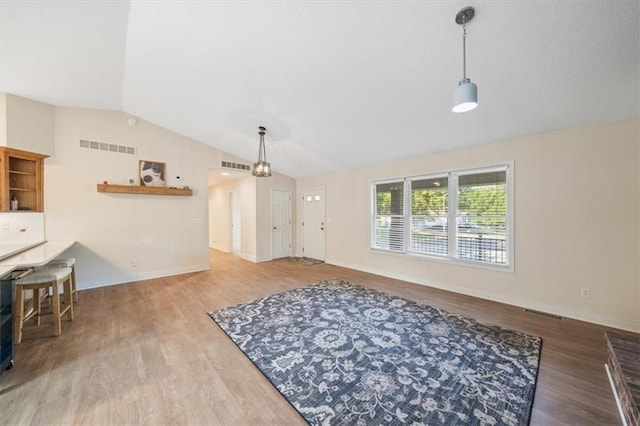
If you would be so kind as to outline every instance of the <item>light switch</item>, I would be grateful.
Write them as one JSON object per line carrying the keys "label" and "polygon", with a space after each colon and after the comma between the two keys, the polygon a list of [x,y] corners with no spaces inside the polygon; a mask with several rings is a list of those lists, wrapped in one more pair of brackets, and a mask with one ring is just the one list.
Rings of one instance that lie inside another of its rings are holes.
{"label": "light switch", "polygon": [[0,229],[4,230],[8,230],[9,228],[9,222],[0,222]]}

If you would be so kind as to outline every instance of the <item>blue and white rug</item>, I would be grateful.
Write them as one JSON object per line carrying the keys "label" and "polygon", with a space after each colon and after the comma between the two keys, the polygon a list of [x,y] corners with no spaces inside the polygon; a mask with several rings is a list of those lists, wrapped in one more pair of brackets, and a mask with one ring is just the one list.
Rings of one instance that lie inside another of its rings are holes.
{"label": "blue and white rug", "polygon": [[328,280],[243,304],[212,311],[209,315],[309,423],[315,425],[378,425],[383,424],[432,425],[437,424],[528,425],[535,389],[542,339],[491,325],[481,324],[474,320],[340,280]]}

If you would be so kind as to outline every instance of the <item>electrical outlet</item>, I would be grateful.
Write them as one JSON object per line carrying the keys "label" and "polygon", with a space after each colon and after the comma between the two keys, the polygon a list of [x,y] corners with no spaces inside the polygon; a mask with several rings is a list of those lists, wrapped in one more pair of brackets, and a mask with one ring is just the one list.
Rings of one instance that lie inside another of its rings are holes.
{"label": "electrical outlet", "polygon": [[137,267],[137,259],[133,258],[131,260],[131,267]]}
{"label": "electrical outlet", "polygon": [[590,290],[591,289],[585,288],[581,288],[580,293],[581,297],[589,299],[591,295]]}

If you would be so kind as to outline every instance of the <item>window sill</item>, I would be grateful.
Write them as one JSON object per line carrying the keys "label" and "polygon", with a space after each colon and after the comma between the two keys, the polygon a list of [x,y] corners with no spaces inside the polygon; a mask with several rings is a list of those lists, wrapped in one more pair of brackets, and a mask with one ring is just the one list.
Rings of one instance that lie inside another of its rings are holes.
{"label": "window sill", "polygon": [[515,273],[513,265],[502,265],[483,263],[448,257],[444,257],[407,252],[400,252],[390,251],[382,249],[378,249],[370,247],[368,251],[375,253],[416,260],[423,260],[457,266],[461,266],[488,270],[500,272]]}

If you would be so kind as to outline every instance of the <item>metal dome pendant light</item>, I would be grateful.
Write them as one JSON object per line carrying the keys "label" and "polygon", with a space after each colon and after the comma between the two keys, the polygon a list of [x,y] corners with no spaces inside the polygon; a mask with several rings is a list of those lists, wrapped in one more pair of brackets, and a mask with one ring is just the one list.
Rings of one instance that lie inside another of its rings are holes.
{"label": "metal dome pendant light", "polygon": [[469,6],[460,10],[456,15],[455,20],[457,24],[462,25],[463,29],[463,79],[459,81],[458,87],[454,90],[454,104],[452,111],[457,113],[466,112],[476,108],[478,104],[477,97],[477,87],[466,75],[466,24],[471,21],[475,14],[474,8]]}
{"label": "metal dome pendant light", "polygon": [[266,160],[266,152],[264,140],[264,136],[266,131],[266,128],[260,125],[259,130],[260,139],[259,144],[259,155],[258,162],[254,163],[253,168],[252,175],[258,177],[271,177],[271,169],[270,164]]}

